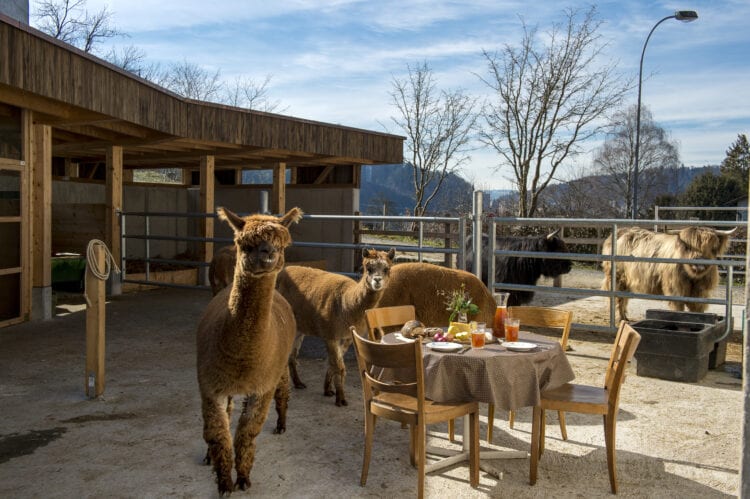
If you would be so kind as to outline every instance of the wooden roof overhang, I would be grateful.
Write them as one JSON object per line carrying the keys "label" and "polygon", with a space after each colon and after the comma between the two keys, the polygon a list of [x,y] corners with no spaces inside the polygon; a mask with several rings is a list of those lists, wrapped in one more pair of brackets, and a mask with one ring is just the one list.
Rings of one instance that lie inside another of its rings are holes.
{"label": "wooden roof overhang", "polygon": [[198,169],[201,156],[215,156],[215,168],[265,168],[278,163],[286,163],[288,167],[402,163],[404,137],[187,99],[0,14],[0,102],[34,111],[34,123],[51,125],[53,132],[53,156],[68,158],[77,162],[102,161],[109,146],[123,146],[123,169],[164,168]]}

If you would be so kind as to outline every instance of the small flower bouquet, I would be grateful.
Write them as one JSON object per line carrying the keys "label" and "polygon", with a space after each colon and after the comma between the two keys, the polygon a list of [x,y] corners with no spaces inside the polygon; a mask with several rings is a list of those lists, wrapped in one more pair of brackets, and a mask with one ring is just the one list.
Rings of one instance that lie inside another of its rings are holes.
{"label": "small flower bouquet", "polygon": [[439,294],[445,297],[446,310],[451,312],[449,319],[452,323],[457,317],[466,320],[469,314],[473,315],[479,313],[479,308],[476,304],[472,302],[472,299],[465,289],[465,285],[462,283],[460,289],[454,290],[449,293],[440,290]]}

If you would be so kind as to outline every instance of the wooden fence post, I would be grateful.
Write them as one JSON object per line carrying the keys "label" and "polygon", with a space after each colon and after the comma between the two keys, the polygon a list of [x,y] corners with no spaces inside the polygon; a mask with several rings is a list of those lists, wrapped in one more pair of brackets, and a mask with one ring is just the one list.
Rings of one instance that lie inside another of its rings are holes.
{"label": "wooden fence post", "polygon": [[98,397],[104,392],[105,382],[105,281],[97,278],[91,270],[91,266],[100,269],[105,268],[105,247],[98,245],[93,247],[95,262],[88,262],[86,274],[86,295],[87,299],[86,318],[86,359],[85,382],[85,393],[90,398]]}

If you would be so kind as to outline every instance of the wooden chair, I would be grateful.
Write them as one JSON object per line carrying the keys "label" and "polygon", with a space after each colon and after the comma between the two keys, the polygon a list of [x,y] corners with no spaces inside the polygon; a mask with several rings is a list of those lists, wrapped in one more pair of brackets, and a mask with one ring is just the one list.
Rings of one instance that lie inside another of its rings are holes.
{"label": "wooden chair", "polygon": [[[559,329],[560,333],[560,341],[563,352],[567,352],[567,345],[572,322],[572,312],[555,308],[527,306],[508,307],[508,316],[520,319],[520,323],[522,327],[527,326],[543,328],[550,328]],[[492,442],[494,419],[494,404],[488,404],[488,419],[487,440],[488,444]],[[559,411],[558,414],[561,433],[563,440],[567,440],[567,434],[565,422],[565,416],[563,411]],[[515,411],[511,410],[509,413],[509,428],[514,428]]]}
{"label": "wooden chair", "polygon": [[390,331],[383,329],[392,326],[402,327],[408,321],[416,319],[415,307],[412,305],[402,305],[398,306],[383,307],[367,309],[365,312],[366,320],[368,327],[368,333],[370,341],[380,341],[384,335]]}
{"label": "wooden chair", "polygon": [[631,360],[642,336],[623,320],[619,327],[606,372],[603,387],[567,383],[561,387],[542,392],[540,405],[534,408],[532,429],[530,471],[530,484],[534,485],[536,481],[538,461],[544,450],[545,428],[545,410],[552,410],[603,415],[606,450],[611,491],[616,494],[617,490],[615,450],[615,435],[616,421],[619,408],[620,390],[624,381],[627,364]]}
{"label": "wooden chair", "polygon": [[[476,488],[479,482],[479,411],[477,402],[457,403],[437,403],[425,398],[423,361],[421,341],[393,344],[387,344],[370,341],[358,335],[353,325],[350,329],[355,348],[362,385],[365,416],[365,445],[360,485],[365,486],[367,477],[372,448],[374,428],[378,417],[409,424],[409,447],[411,463],[418,468],[418,498],[424,497],[424,489],[426,458],[426,425],[443,422],[468,414],[470,422],[470,485]],[[417,379],[379,379],[370,374],[382,368],[403,372],[415,369]]]}

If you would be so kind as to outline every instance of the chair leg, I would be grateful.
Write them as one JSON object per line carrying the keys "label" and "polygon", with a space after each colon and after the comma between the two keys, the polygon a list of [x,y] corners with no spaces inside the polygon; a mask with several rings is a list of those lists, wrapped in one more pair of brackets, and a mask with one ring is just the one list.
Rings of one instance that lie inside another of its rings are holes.
{"label": "chair leg", "polygon": [[366,411],[365,420],[365,443],[361,478],[360,485],[365,487],[369,468],[369,464],[371,456],[375,421],[375,417],[368,411]]}
{"label": "chair leg", "polygon": [[449,441],[454,442],[455,440],[455,421],[456,420],[452,419],[448,421],[448,431]]}
{"label": "chair leg", "polygon": [[417,433],[415,425],[409,425],[409,446],[410,460],[410,464],[415,467],[417,466],[416,456],[417,448],[416,450],[417,444]]}
{"label": "chair leg", "polygon": [[540,439],[539,446],[540,450],[539,452],[540,456],[543,454],[545,446],[546,428],[546,411],[543,409],[541,409],[540,424]]}
{"label": "chair leg", "polygon": [[515,412],[514,410],[510,410],[509,413],[509,428],[512,429],[514,428]]}
{"label": "chair leg", "polygon": [[541,425],[542,411],[541,407],[536,406],[533,408],[532,421],[531,448],[529,479],[530,485],[535,485],[537,478],[537,469],[540,456]]}
{"label": "chair leg", "polygon": [[494,419],[494,415],[495,409],[494,404],[490,403],[488,406],[488,411],[487,434],[487,443],[492,444],[493,435]]}
{"label": "chair leg", "polygon": [[424,495],[425,481],[426,449],[426,431],[424,421],[419,421],[416,425],[417,468],[418,472],[418,499],[423,499]]}
{"label": "chair leg", "polygon": [[478,487],[479,483],[479,470],[480,466],[479,451],[479,416],[478,412],[470,413],[470,448],[469,453],[470,463],[470,485],[474,488]]}
{"label": "chair leg", "polygon": [[565,412],[563,411],[558,411],[559,425],[560,425],[561,435],[563,440],[567,440],[567,434],[565,416]]}
{"label": "chair leg", "polygon": [[616,417],[604,415],[605,439],[609,476],[612,494],[617,494],[616,460],[615,445]]}

